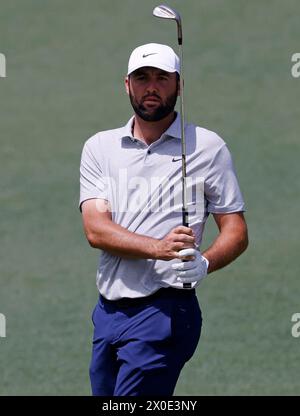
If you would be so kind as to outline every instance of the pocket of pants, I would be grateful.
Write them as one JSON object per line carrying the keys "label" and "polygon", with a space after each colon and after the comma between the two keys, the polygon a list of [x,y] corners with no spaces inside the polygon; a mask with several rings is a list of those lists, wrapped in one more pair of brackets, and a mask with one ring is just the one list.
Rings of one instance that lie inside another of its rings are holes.
{"label": "pocket of pants", "polygon": [[179,299],[174,302],[172,313],[172,336],[177,346],[184,354],[187,362],[191,358],[194,353],[200,339],[202,323],[202,317],[200,308],[196,297],[188,297],[183,299]]}

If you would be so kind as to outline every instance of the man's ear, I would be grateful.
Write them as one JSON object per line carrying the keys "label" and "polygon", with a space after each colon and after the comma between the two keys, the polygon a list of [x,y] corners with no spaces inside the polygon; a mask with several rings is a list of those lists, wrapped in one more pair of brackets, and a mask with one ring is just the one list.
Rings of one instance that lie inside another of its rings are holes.
{"label": "man's ear", "polygon": [[124,81],[125,85],[125,88],[128,95],[129,95],[129,78],[130,77],[126,76]]}
{"label": "man's ear", "polygon": [[177,96],[180,96],[180,90],[181,92],[180,83],[180,78],[178,75],[177,80],[178,87]]}

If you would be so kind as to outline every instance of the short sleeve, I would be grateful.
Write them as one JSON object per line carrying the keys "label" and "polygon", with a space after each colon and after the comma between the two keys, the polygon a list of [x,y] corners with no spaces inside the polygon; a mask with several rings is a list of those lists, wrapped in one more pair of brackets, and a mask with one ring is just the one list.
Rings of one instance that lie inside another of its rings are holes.
{"label": "short sleeve", "polygon": [[211,213],[227,213],[245,211],[245,206],[242,194],[239,186],[237,177],[231,155],[225,143],[219,148],[212,161],[208,175],[205,181],[205,196],[207,203],[207,210]]}
{"label": "short sleeve", "polygon": [[80,172],[80,194],[79,207],[81,211],[81,206],[84,201],[90,199],[99,198],[108,200],[107,184],[100,165],[100,162],[97,158],[97,154],[95,146],[96,145],[95,141],[88,140],[84,146],[81,157]]}

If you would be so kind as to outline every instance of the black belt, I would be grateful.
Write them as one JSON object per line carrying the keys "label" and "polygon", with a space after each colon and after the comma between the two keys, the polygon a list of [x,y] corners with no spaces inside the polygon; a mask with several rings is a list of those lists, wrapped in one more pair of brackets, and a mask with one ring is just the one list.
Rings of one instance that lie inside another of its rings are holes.
{"label": "black belt", "polygon": [[169,287],[167,288],[162,288],[150,295],[144,297],[132,298],[123,298],[116,300],[107,300],[104,296],[100,295],[100,296],[104,303],[110,304],[121,308],[134,307],[143,305],[148,303],[157,298],[160,298],[166,296],[183,297],[192,296],[196,294],[195,289],[178,289]]}

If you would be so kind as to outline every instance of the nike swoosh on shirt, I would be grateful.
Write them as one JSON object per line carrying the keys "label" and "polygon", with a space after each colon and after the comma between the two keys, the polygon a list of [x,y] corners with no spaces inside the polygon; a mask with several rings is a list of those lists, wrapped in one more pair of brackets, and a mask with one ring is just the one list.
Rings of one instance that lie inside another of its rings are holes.
{"label": "nike swoosh on shirt", "polygon": [[173,157],[172,162],[176,162],[182,160],[182,158],[175,159],[177,158]]}
{"label": "nike swoosh on shirt", "polygon": [[148,54],[143,54],[142,57],[145,58],[151,55],[158,54],[156,53],[150,53]]}

